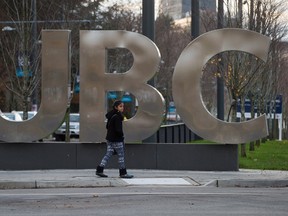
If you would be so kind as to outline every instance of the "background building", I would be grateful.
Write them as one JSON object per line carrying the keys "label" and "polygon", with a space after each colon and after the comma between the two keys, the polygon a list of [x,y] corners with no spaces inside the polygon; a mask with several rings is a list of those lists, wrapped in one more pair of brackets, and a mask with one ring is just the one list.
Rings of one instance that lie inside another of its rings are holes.
{"label": "background building", "polygon": [[[164,14],[168,14],[175,20],[180,19],[191,16],[191,0],[161,0],[161,6],[162,11]],[[211,10],[212,12],[216,12],[216,0],[200,0],[199,3],[200,10]]]}

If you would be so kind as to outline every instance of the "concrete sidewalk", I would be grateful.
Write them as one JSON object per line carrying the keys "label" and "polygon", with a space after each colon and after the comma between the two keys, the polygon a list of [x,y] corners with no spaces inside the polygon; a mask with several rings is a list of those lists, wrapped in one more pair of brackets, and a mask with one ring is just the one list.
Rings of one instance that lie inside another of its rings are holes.
{"label": "concrete sidewalk", "polygon": [[40,170],[18,171],[0,171],[0,189],[50,188],[88,187],[110,187],[146,185],[154,185],[171,186],[175,185],[180,186],[192,186],[197,187],[201,186],[224,187],[288,187],[288,171],[241,170],[236,172],[202,171],[195,171],[151,170],[128,170],[128,172],[134,175],[134,179],[121,179],[118,175],[118,170],[114,169],[108,169],[104,171],[110,177],[106,178],[100,178],[95,175],[95,170],[89,169],[83,170]]}

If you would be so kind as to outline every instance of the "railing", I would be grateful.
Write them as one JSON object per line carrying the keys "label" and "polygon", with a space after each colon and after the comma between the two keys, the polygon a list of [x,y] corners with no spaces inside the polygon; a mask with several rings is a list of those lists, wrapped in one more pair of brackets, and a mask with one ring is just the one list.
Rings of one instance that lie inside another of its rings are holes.
{"label": "railing", "polygon": [[162,125],[158,131],[157,132],[157,143],[184,143],[195,140],[201,138],[199,137],[195,134],[183,123],[178,123],[176,124]]}

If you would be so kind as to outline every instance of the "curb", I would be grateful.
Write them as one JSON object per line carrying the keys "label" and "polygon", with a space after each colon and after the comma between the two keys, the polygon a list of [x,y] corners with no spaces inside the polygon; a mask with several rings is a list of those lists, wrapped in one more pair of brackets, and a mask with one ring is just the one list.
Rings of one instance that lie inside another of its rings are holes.
{"label": "curb", "polygon": [[[0,181],[0,189],[4,190],[7,189],[33,189],[56,188],[77,188],[110,187],[120,187],[131,186],[126,182],[120,179],[108,178],[106,179],[97,179],[97,181],[85,180],[59,180],[55,181],[51,180],[27,181]],[[223,188],[227,187],[236,188],[282,188],[288,187],[288,180],[281,180],[277,179],[273,180],[261,180],[249,179],[245,180],[241,179],[228,179],[224,180],[213,180],[203,185],[198,184],[190,185],[192,187],[216,187]]]}
{"label": "curb", "polygon": [[0,189],[29,189],[35,189],[36,187],[36,182],[26,181],[20,181],[22,182],[15,181],[11,182],[13,181],[1,181],[0,184]]}
{"label": "curb", "polygon": [[235,179],[231,180],[227,179],[228,180],[213,180],[204,185],[204,186],[221,187],[234,187],[253,188],[267,188],[271,187],[276,188],[281,188],[288,187],[288,180],[281,180],[277,179],[273,180],[262,180],[248,179],[244,180],[240,179]]}
{"label": "curb", "polygon": [[92,187],[90,188],[97,187],[120,187],[127,186],[128,184],[121,180],[115,179],[102,179],[100,180],[94,181],[80,180],[82,181],[76,180],[65,180],[51,181],[47,180],[31,181],[1,181],[0,184],[0,189],[34,189],[55,188],[87,188]]}

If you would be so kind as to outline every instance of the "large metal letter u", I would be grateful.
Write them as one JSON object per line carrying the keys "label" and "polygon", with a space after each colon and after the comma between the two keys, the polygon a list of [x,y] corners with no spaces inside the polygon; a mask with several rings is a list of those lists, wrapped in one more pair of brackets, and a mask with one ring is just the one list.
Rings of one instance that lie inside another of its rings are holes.
{"label": "large metal letter u", "polygon": [[37,114],[31,119],[21,122],[17,122],[6,120],[0,116],[0,140],[8,142],[28,142],[38,140],[54,132],[61,124],[64,118],[68,104],[68,91],[70,72],[70,30],[47,30],[42,32],[42,71],[41,104]]}

